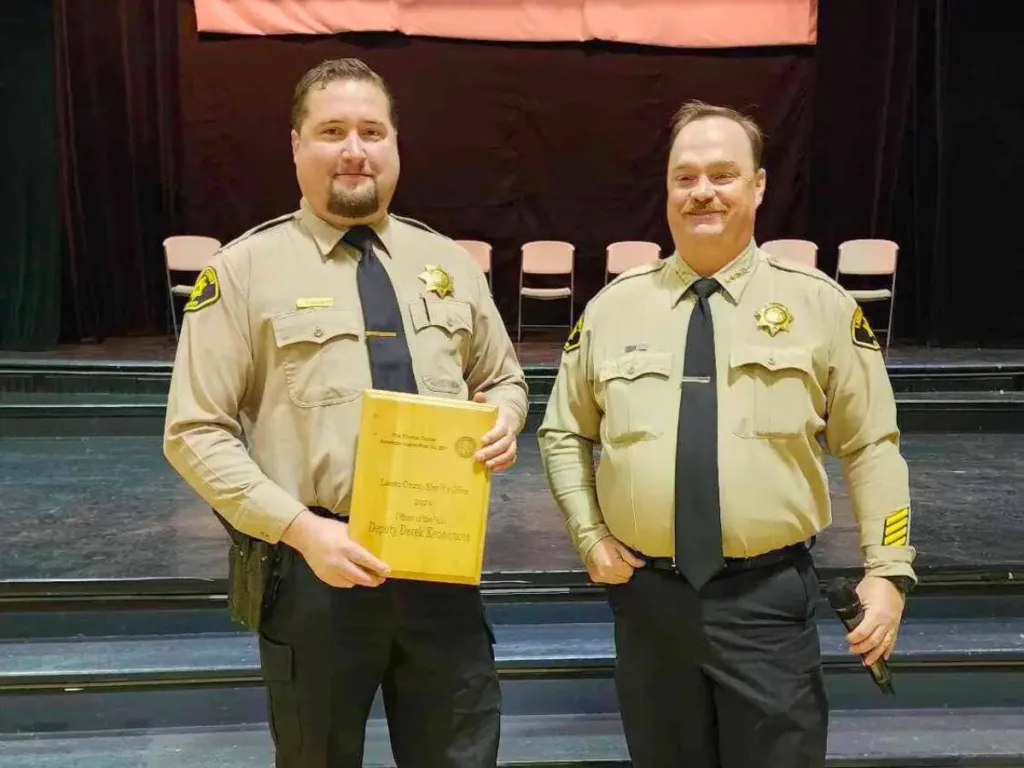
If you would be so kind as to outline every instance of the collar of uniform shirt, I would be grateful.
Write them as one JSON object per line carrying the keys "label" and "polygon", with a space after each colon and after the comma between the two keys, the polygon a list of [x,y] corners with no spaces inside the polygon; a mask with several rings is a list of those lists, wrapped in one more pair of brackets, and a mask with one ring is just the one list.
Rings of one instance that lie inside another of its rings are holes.
{"label": "collar of uniform shirt", "polygon": [[[319,217],[311,208],[306,200],[302,199],[300,203],[300,209],[297,215],[304,228],[308,231],[316,243],[322,259],[326,260],[330,255],[348,230],[347,228],[339,228]],[[371,226],[384,249],[390,257],[392,249],[390,225],[390,216],[385,216],[381,221]]]}
{"label": "collar of uniform shirt", "polygon": [[[750,277],[758,265],[758,249],[754,240],[735,258],[711,276],[718,280],[723,292],[727,294],[733,303],[738,303]],[[678,303],[693,283],[701,277],[675,252],[667,261],[668,268],[662,270],[663,279],[669,281],[673,307]]]}

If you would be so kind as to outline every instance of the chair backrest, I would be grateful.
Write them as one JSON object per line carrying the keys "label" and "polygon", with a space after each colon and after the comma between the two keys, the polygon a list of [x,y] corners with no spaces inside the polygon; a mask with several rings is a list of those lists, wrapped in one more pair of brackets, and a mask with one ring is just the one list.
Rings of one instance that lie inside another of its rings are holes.
{"label": "chair backrest", "polygon": [[167,268],[174,271],[200,271],[207,266],[215,253],[221,246],[221,242],[215,238],[205,236],[185,235],[167,237],[163,243]]}
{"label": "chair backrest", "polygon": [[816,269],[818,248],[814,242],[800,239],[778,239],[763,243],[760,247],[764,251],[781,259],[811,267]]}
{"label": "chair backrest", "polygon": [[606,270],[608,274],[616,275],[638,266],[656,261],[660,258],[661,252],[660,246],[656,243],[643,241],[619,241],[609,245],[606,250]]}
{"label": "chair backrest", "polygon": [[456,242],[466,250],[484,273],[489,273],[491,268],[492,246],[487,242],[475,240],[457,240]]}
{"label": "chair backrest", "polygon": [[895,273],[898,250],[898,244],[890,240],[876,239],[858,239],[846,241],[840,244],[838,251],[837,271],[835,275],[844,274],[867,275],[889,275]]}
{"label": "chair backrest", "polygon": [[522,274],[572,274],[573,268],[574,246],[570,243],[562,241],[534,241],[523,244],[522,249]]}

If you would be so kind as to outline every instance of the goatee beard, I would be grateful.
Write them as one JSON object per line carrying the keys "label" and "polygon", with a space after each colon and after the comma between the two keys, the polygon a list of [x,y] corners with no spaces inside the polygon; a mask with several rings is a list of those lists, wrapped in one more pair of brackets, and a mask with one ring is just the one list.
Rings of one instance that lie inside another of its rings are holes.
{"label": "goatee beard", "polygon": [[350,219],[358,219],[367,217],[377,212],[380,206],[377,185],[375,180],[371,180],[370,189],[357,191],[339,190],[332,183],[327,200],[327,211],[334,215]]}

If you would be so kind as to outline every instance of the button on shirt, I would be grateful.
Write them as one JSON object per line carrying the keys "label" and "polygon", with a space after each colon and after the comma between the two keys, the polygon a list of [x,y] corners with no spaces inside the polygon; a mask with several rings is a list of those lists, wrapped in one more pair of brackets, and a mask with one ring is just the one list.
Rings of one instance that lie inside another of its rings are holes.
{"label": "button on shirt", "polygon": [[[255,228],[215,254],[205,292],[185,316],[171,383],[163,448],[170,463],[203,498],[240,532],[275,543],[294,518],[308,506],[321,506],[343,515],[349,508],[362,391],[372,386],[356,277],[359,252],[341,240],[345,232],[321,219],[304,203],[299,211]],[[390,215],[373,229],[379,241],[375,249],[395,288],[420,394],[465,400],[479,392],[512,415],[517,432],[525,421],[528,400],[525,378],[481,271],[458,244],[410,221]],[[429,270],[437,268],[452,279],[453,294],[441,296],[430,288]]]}
{"label": "button on shirt", "polygon": [[[753,244],[714,276],[723,287],[709,298],[714,325],[718,402],[718,445],[723,555],[732,558],[750,557],[809,539],[831,523],[831,505],[823,459],[826,449],[839,458],[847,482],[866,568],[874,575],[913,575],[908,470],[900,454],[895,402],[882,355],[852,296],[822,273],[770,257]],[[539,435],[547,479],[582,557],[608,534],[649,556],[674,556],[674,459],[686,330],[695,299],[686,289],[700,277],[675,254],[659,262],[629,271],[605,287],[588,305],[566,348]],[[593,446],[601,446],[595,475]],[[701,434],[686,434],[684,439],[701,440]]]}

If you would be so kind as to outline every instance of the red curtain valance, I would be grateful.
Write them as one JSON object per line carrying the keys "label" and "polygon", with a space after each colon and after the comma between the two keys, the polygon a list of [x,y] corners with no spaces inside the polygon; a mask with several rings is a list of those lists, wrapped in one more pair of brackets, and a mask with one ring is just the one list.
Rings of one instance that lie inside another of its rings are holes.
{"label": "red curtain valance", "polygon": [[531,42],[602,40],[686,48],[709,48],[813,44],[816,39],[817,0],[195,0],[199,31],[248,35],[294,34],[326,35],[354,31],[395,31],[410,35],[468,39]]}

